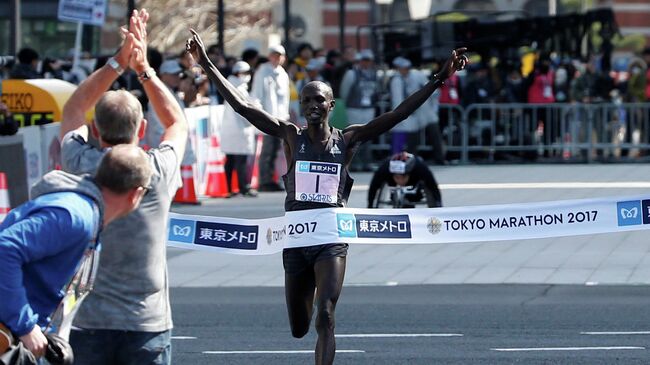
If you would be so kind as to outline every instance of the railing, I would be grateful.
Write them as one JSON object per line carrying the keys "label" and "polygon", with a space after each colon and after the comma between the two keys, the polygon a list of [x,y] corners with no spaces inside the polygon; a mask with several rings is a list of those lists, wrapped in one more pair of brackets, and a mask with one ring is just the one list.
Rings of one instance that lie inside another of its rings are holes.
{"label": "railing", "polygon": [[[440,126],[448,159],[456,160],[460,163],[506,161],[584,162],[645,161],[650,155],[650,103],[597,104],[475,104],[464,107],[453,105],[439,105]],[[390,150],[389,134],[372,144],[371,149],[387,154]],[[422,154],[432,150],[431,143],[425,132],[421,130],[418,149]]]}

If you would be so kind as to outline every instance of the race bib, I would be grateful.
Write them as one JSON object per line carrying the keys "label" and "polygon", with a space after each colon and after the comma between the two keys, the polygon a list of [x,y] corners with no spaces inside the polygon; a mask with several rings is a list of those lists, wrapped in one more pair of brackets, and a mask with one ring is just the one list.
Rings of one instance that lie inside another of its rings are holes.
{"label": "race bib", "polygon": [[336,204],[337,200],[341,168],[341,164],[335,163],[320,162],[300,161],[296,161],[295,172],[295,201],[314,202]]}
{"label": "race bib", "polygon": [[551,98],[552,96],[552,87],[548,86],[544,86],[543,93],[543,97],[546,98]]}
{"label": "race bib", "polygon": [[457,88],[451,87],[449,90],[449,95],[450,99],[455,100],[459,99],[458,98],[458,93],[456,89]]}

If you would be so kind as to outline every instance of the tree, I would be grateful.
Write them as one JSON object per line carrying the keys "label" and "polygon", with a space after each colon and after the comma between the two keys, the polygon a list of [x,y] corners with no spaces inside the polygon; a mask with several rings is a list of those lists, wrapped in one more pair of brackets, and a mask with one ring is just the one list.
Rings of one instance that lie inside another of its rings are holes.
{"label": "tree", "polygon": [[[146,8],[151,15],[148,32],[150,45],[165,53],[176,53],[184,49],[185,42],[190,36],[189,27],[195,28],[208,45],[216,42],[217,38],[217,1],[175,0],[143,0],[138,3],[138,8]],[[224,39],[226,52],[235,45],[248,38],[252,38],[278,31],[271,20],[271,10],[280,0],[224,0],[225,12],[225,30]]]}

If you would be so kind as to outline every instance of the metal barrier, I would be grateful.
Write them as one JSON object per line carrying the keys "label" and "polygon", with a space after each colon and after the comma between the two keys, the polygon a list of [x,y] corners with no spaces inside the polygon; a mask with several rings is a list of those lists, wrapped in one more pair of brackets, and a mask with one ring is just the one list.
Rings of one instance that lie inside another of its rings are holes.
{"label": "metal barrier", "polygon": [[[638,161],[650,153],[650,103],[557,104],[475,104],[464,107],[442,104],[439,111],[440,126],[448,158],[462,164],[473,162],[513,161],[517,162],[542,160],[548,162]],[[422,129],[419,136],[418,152],[431,151],[431,137]],[[371,146],[374,150],[390,150],[389,133]]]}

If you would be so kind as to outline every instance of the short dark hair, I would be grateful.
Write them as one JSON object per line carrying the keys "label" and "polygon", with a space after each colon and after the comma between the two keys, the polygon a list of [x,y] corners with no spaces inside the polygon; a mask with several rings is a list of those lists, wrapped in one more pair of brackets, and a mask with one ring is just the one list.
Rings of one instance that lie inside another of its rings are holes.
{"label": "short dark hair", "polygon": [[18,52],[17,57],[18,59],[21,64],[31,64],[34,60],[38,60],[40,57],[38,53],[34,49],[30,48],[23,48]]}
{"label": "short dark hair", "polygon": [[250,64],[252,62],[249,62],[259,56],[259,51],[256,51],[258,50],[252,48],[248,48],[242,52],[241,57],[242,61],[244,61]]}
{"label": "short dark hair", "polygon": [[101,160],[95,175],[95,182],[101,188],[105,188],[117,194],[123,194],[135,188],[142,187],[148,188],[151,182],[151,178],[153,171],[147,154],[138,146],[126,144],[122,144],[113,147],[105,154]]}

